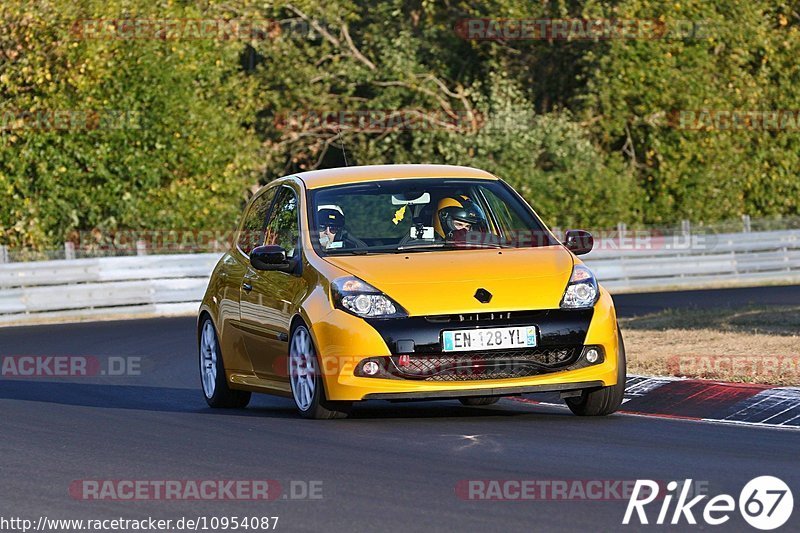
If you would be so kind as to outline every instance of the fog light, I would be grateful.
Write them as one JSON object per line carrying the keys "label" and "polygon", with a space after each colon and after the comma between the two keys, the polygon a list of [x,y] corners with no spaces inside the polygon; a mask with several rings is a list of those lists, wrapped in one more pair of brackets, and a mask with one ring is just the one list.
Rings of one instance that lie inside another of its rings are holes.
{"label": "fog light", "polygon": [[592,348],[587,351],[585,355],[586,361],[592,364],[593,364],[597,362],[599,358],[599,353],[596,349]]}
{"label": "fog light", "polygon": [[372,376],[378,373],[379,369],[379,365],[373,361],[369,361],[364,363],[362,367],[363,372],[367,375]]}

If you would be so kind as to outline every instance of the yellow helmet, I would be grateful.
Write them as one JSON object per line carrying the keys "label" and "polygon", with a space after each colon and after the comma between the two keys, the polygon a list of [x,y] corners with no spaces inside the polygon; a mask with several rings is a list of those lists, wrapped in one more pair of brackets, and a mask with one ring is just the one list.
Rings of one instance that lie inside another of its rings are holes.
{"label": "yellow helmet", "polygon": [[470,224],[474,227],[485,223],[485,217],[481,208],[467,196],[463,195],[458,195],[453,197],[446,197],[441,199],[438,204],[436,214],[434,218],[434,230],[443,238],[449,238],[455,230],[453,223],[455,219]]}

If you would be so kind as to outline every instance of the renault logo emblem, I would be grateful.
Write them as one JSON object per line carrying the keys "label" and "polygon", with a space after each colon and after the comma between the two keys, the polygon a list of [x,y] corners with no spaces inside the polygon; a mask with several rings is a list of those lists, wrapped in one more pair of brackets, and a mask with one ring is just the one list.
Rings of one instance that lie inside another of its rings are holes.
{"label": "renault logo emblem", "polygon": [[485,304],[490,302],[493,296],[490,292],[483,288],[479,288],[473,296],[480,302]]}

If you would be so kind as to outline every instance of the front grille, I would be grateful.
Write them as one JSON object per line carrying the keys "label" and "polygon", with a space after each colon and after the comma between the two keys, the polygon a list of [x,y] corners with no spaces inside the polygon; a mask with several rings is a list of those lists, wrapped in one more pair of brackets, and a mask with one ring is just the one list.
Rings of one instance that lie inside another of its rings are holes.
{"label": "front grille", "polygon": [[[559,347],[535,348],[479,352],[422,354],[373,358],[369,360],[377,362],[381,370],[376,377],[430,381],[465,381],[495,379],[509,379],[533,376],[546,373],[580,368],[588,364],[581,358],[582,346],[563,346]],[[406,364],[400,365],[400,357],[408,358]]]}

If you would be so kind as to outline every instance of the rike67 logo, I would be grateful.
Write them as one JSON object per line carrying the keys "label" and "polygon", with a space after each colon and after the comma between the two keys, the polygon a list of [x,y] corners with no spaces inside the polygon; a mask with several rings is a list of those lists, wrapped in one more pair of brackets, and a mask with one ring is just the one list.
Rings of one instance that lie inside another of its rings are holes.
{"label": "rike67 logo", "polygon": [[[661,500],[661,506],[654,524],[680,524],[684,520],[689,524],[697,524],[695,513],[699,513],[705,523],[711,525],[721,525],[728,521],[737,507],[737,503],[733,496],[726,494],[718,495],[699,505],[708,496],[704,494],[689,499],[692,480],[688,479],[683,483],[680,495],[676,494],[680,483],[674,481],[668,482],[666,494],[659,494],[660,484],[652,480],[637,480],[626,509],[622,523],[627,525],[635,515],[640,524],[650,524],[645,507],[656,500]],[[760,476],[749,481],[744,487],[738,497],[738,509],[745,521],[755,528],[762,530],[773,530],[785,524],[791,516],[793,508],[793,497],[790,488],[781,479],[771,476]],[[671,505],[676,495],[677,501],[670,517]]]}

